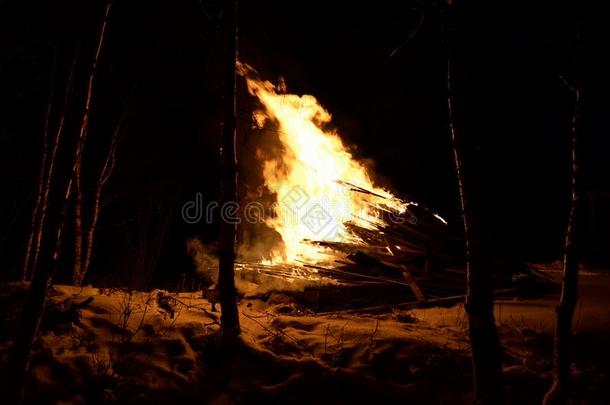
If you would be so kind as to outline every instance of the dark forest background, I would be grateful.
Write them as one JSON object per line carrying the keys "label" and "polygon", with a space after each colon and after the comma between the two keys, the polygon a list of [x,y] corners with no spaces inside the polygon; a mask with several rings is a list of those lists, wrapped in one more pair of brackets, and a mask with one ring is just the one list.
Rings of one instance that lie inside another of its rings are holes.
{"label": "dark forest background", "polygon": [[[118,161],[105,196],[89,283],[130,283],[128,270],[140,266],[142,271],[154,271],[151,281],[158,283],[174,282],[181,274],[195,271],[184,242],[193,235],[212,245],[218,236],[218,224],[187,225],[180,217],[181,207],[201,191],[205,203],[218,199],[219,144],[222,113],[220,5],[213,1],[114,0],[98,74],[92,109],[90,140],[85,151],[85,184],[91,183],[110,135],[123,115],[126,123],[118,148]],[[474,106],[481,131],[478,141],[484,164],[484,189],[489,202],[493,243],[499,253],[521,260],[554,260],[561,252],[569,203],[569,135],[573,100],[559,75],[583,87],[583,181],[588,194],[587,257],[591,265],[607,265],[610,221],[610,163],[607,136],[608,93],[607,29],[602,12],[583,2],[487,2],[471,17],[483,19],[488,30],[482,33],[472,88],[485,103]],[[391,186],[399,195],[421,201],[446,217],[457,235],[461,229],[447,122],[445,73],[447,60],[443,18],[437,3],[421,1],[323,1],[291,2],[269,0],[240,2],[240,59],[256,68],[269,81],[284,77],[290,93],[313,94],[333,115],[335,125],[358,158],[374,161],[380,183]],[[0,0],[0,277],[13,277],[19,266],[36,187],[45,114],[50,91],[62,92],[77,45],[79,51],[74,98],[68,119],[69,136],[77,131],[86,78],[103,14],[104,2]],[[242,190],[249,190],[249,173],[258,169],[251,162],[257,140],[250,128],[254,102],[240,80],[238,98],[239,154],[248,167],[242,167]],[[137,252],[145,252],[146,263],[134,263]]]}

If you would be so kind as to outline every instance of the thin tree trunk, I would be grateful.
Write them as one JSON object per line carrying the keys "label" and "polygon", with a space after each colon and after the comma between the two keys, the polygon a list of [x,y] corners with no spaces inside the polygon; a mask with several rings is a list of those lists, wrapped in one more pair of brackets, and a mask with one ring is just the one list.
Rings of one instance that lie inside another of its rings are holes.
{"label": "thin tree trunk", "polygon": [[7,374],[3,393],[6,397],[7,403],[12,404],[20,404],[23,402],[25,382],[29,363],[29,358],[31,347],[38,330],[47,295],[51,271],[49,265],[40,269],[33,274],[32,280],[24,302],[18,327],[18,331],[15,336],[13,345],[9,353],[9,357],[7,367]]}
{"label": "thin tree trunk", "polygon": [[74,170],[72,170],[70,177],[66,184],[61,213],[59,217],[53,248],[48,250],[48,255],[49,260],[46,266],[43,266],[33,273],[32,280],[24,301],[20,317],[9,355],[7,367],[8,372],[6,377],[3,391],[9,404],[23,404],[25,385],[29,363],[31,348],[38,332],[48,293],[51,280],[58,263],[62,240],[62,232],[65,224],[74,175]]}
{"label": "thin tree trunk", "polygon": [[[23,402],[25,385],[29,363],[31,349],[38,332],[48,294],[48,289],[58,264],[62,244],[63,232],[66,222],[69,203],[82,151],[82,140],[86,131],[88,116],[82,118],[85,125],[81,125],[81,129],[77,143],[75,156],[70,175],[66,183],[61,210],[56,227],[57,228],[53,247],[49,253],[49,263],[33,273],[31,284],[24,301],[22,310],[13,343],[10,350],[7,368],[8,372],[3,392],[7,395],[8,403],[13,404],[19,404]],[[104,20],[98,43],[93,70],[95,70],[103,39],[110,7],[110,2],[106,8]],[[86,107],[88,112],[90,102],[92,80],[90,76]]]}
{"label": "thin tree trunk", "polygon": [[39,217],[39,213],[41,210],[42,199],[44,191],[45,175],[47,168],[48,150],[49,146],[48,143],[50,127],[50,121],[53,103],[54,93],[53,89],[51,89],[48,102],[44,126],[40,167],[37,185],[36,199],[34,205],[30,222],[30,227],[25,249],[21,275],[21,279],[24,281],[28,279],[30,262],[32,247]]}
{"label": "thin tree trunk", "polygon": [[[69,105],[70,96],[72,92],[74,75],[80,46],[77,45],[75,51],[67,81],[63,102],[50,156],[48,159],[48,166],[46,169],[46,176],[44,176],[44,183],[40,206],[40,215],[35,225],[35,230],[32,235],[34,244],[33,249],[33,253],[26,253],[27,261],[31,262],[30,266],[24,265],[23,270],[23,278],[29,280],[36,268],[38,260],[48,207],[49,196],[52,184],[56,158],[61,142],[64,125]],[[31,260],[27,257],[31,254]]]}
{"label": "thin tree trunk", "polygon": [[91,218],[91,222],[87,230],[87,237],[85,241],[85,251],[80,276],[75,282],[76,285],[81,285],[85,277],[90,266],[92,254],[94,239],[101,207],[101,197],[103,189],[113,171],[119,134],[123,126],[123,122],[126,115],[125,113],[114,130],[111,142],[97,181],[93,202]]}
{"label": "thin tree trunk", "polygon": [[572,328],[573,314],[576,306],[578,295],[578,274],[579,256],[578,252],[580,211],[582,210],[582,192],[579,180],[578,130],[580,117],[581,101],[580,89],[566,83],[575,96],[571,130],[571,205],[566,233],[563,260],[562,288],[560,300],[556,310],[556,318],[554,344],[554,378],[552,386],[545,396],[543,402],[546,405],[566,403],[569,397],[571,376],[570,375],[571,360],[570,351],[572,340]]}
{"label": "thin tree trunk", "polygon": [[467,274],[467,294],[465,306],[468,317],[474,379],[475,401],[481,404],[494,404],[501,403],[502,394],[501,375],[501,362],[502,352],[497,333],[493,309],[493,286],[491,274],[490,248],[488,244],[488,233],[483,216],[484,210],[481,199],[480,169],[475,152],[476,144],[469,131],[463,131],[458,138],[454,124],[454,95],[452,89],[452,65],[449,57],[447,68],[447,99],[449,126],[452,141],[455,169],[457,175],[465,238]]}
{"label": "thin tree trunk", "polygon": [[111,1],[106,6],[105,13],[99,35],[95,54],[87,85],[87,92],[84,109],[81,122],[75,155],[74,186],[75,191],[74,212],[74,254],[73,283],[79,286],[83,278],[83,270],[82,266],[83,256],[83,249],[82,245],[83,239],[82,208],[82,180],[81,176],[82,168],[82,156],[88,132],[92,97],[99,58],[105,37],[108,18],[111,8]]}
{"label": "thin tree trunk", "polygon": [[[224,68],[225,74],[224,109],[225,107],[221,152],[221,206],[229,202],[237,202],[237,172],[236,149],[236,79],[237,45],[238,34],[237,29],[237,0],[223,0],[223,7],[225,58]],[[235,337],[240,334],[239,317],[237,303],[237,293],[234,280],[234,264],[236,253],[237,224],[227,218],[221,218],[221,230],[219,256],[219,276],[218,280],[219,298],[222,310],[221,317],[221,322],[223,333],[226,337]]]}
{"label": "thin tree trunk", "polygon": [[73,279],[72,281],[73,285],[80,285],[82,278],[82,259],[83,255],[82,242],[83,238],[82,219],[82,214],[81,210],[82,204],[82,192],[80,178],[79,174],[75,179],[74,213],[73,217],[74,223],[74,251],[73,274]]}

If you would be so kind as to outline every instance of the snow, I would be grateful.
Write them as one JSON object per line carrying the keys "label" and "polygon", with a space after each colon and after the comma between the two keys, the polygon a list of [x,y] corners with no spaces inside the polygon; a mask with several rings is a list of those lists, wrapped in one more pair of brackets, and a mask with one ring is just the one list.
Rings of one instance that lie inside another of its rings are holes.
{"label": "snow", "polygon": [[[88,287],[54,286],[50,295],[50,306],[64,306],[93,297],[93,302],[81,310],[80,322],[62,324],[44,323],[33,352],[27,393],[30,402],[63,403],[173,403],[193,400],[202,403],[241,403],[287,401],[295,402],[336,403],[390,402],[410,399],[416,403],[471,403],[471,377],[466,316],[462,305],[404,311],[373,315],[315,314],[278,292],[263,300],[253,284],[241,284],[240,288],[245,296],[240,302],[241,344],[227,348],[219,336],[219,314],[211,312],[211,304],[198,293],[138,292]],[[508,395],[516,401],[541,397],[549,379],[553,300],[539,300],[534,305],[530,302],[508,301],[496,305],[496,316],[505,349],[504,371],[508,384]],[[575,364],[575,373],[585,379],[607,379],[598,369]],[[9,297],[18,300],[26,284],[3,285],[2,301]],[[599,320],[591,320],[585,304],[579,328],[586,332],[593,323],[599,329]],[[10,343],[3,332],[0,347],[3,363]],[[156,298],[169,295],[168,304]]]}

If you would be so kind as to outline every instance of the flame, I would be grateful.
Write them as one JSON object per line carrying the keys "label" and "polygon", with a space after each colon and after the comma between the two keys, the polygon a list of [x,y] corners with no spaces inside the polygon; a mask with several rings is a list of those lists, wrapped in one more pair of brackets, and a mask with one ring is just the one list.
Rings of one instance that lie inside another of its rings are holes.
{"label": "flame", "polygon": [[332,116],[312,95],[281,94],[280,89],[270,82],[258,79],[253,69],[244,64],[239,64],[238,69],[245,78],[249,92],[259,100],[265,110],[256,111],[253,116],[255,122],[260,128],[268,121],[277,123],[278,137],[285,152],[279,157],[263,162],[263,175],[266,187],[276,195],[276,216],[266,219],[267,225],[276,230],[281,236],[284,246],[273,253],[273,259],[267,263],[307,261],[323,261],[325,257],[318,246],[302,242],[307,240],[326,241],[359,242],[358,238],[347,229],[346,224],[349,220],[364,228],[374,229],[379,220],[375,208],[375,201],[382,199],[384,204],[402,213],[408,204],[397,199],[389,191],[374,184],[365,166],[353,157],[337,132],[327,128]]}

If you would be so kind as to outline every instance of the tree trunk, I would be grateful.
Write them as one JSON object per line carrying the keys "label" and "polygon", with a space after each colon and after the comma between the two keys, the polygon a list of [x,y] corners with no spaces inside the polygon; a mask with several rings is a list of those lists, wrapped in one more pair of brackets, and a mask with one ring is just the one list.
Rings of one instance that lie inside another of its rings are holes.
{"label": "tree trunk", "polygon": [[73,279],[72,281],[73,285],[80,285],[82,280],[82,258],[83,254],[82,241],[83,237],[82,220],[82,193],[80,177],[80,172],[75,179],[74,214],[73,212],[74,228],[74,251],[73,274]]}
{"label": "tree trunk", "polygon": [[46,265],[33,272],[31,283],[25,298],[11,349],[10,348],[7,366],[7,374],[3,391],[9,404],[21,404],[24,399],[24,391],[28,368],[31,348],[38,332],[51,280],[58,263],[62,240],[62,232],[65,225],[70,196],[73,182],[74,171],[73,169],[66,184],[61,213],[56,224],[57,229],[53,243],[53,238],[47,238],[49,246],[45,250]]}
{"label": "tree trunk", "polygon": [[[474,382],[475,402],[481,404],[494,404],[501,403],[503,399],[501,377],[502,352],[495,323],[493,297],[492,261],[489,231],[487,227],[487,204],[485,200],[482,183],[481,159],[479,147],[479,141],[485,128],[479,121],[475,121],[476,112],[472,98],[476,93],[472,80],[477,79],[483,82],[483,78],[478,77],[485,68],[477,59],[479,51],[485,48],[485,43],[478,38],[487,27],[473,25],[481,24],[481,17],[472,15],[474,8],[481,12],[479,5],[473,6],[474,2],[460,2],[457,11],[452,10],[457,6],[448,3],[448,11],[457,17],[455,21],[448,21],[446,28],[452,30],[449,44],[446,82],[447,92],[448,124],[452,142],[454,162],[457,177],[465,239],[467,278],[467,294],[465,308],[468,318]],[[456,75],[459,82],[460,98],[455,91]],[[456,130],[456,121],[463,125]],[[460,116],[455,115],[457,106]]]}
{"label": "tree trunk", "polygon": [[30,279],[37,265],[48,208],[49,194],[50,194],[57,153],[60,145],[65,121],[73,86],[73,79],[79,51],[79,45],[77,45],[68,77],[58,124],[49,157],[45,159],[46,163],[46,173],[41,177],[43,184],[42,189],[41,200],[39,206],[39,216],[33,224],[34,228],[28,238],[22,271],[22,279],[26,280]]}
{"label": "tree trunk", "polygon": [[[10,352],[7,367],[8,372],[5,382],[4,391],[10,404],[19,404],[23,402],[25,384],[29,365],[30,351],[38,332],[52,277],[58,265],[63,236],[63,232],[66,222],[70,199],[82,151],[82,141],[86,132],[87,116],[83,118],[85,131],[82,124],[76,147],[76,151],[69,178],[66,182],[61,207],[61,211],[56,224],[56,231],[52,249],[47,247],[48,263],[33,273],[31,284],[24,301],[22,310]],[[106,8],[104,20],[98,43],[93,70],[95,70],[96,64],[100,51],[110,7],[110,2]],[[87,100],[87,110],[90,103],[92,80],[90,76]],[[42,240],[42,232],[38,235],[38,240]],[[51,179],[49,175],[46,181],[50,183]],[[58,146],[59,130],[56,142]]]}
{"label": "tree trunk", "polygon": [[21,275],[21,279],[24,281],[28,279],[29,271],[29,265],[34,237],[39,216],[41,210],[42,198],[44,190],[44,182],[48,156],[48,143],[50,127],[50,120],[52,109],[54,93],[53,89],[52,89],[49,96],[44,126],[41,155],[41,161],[37,185],[36,199],[34,205],[30,222],[30,227],[25,249]]}
{"label": "tree trunk", "polygon": [[93,204],[91,216],[91,221],[87,230],[87,236],[85,242],[85,249],[80,276],[75,282],[76,285],[81,285],[90,266],[92,254],[94,239],[101,207],[101,197],[103,189],[111,174],[114,168],[115,157],[119,134],[123,127],[123,123],[128,111],[126,111],[117,125],[113,133],[110,145],[99,175],[96,186],[95,193],[93,197]]}
{"label": "tree trunk", "polygon": [[571,131],[571,204],[566,233],[563,260],[562,288],[560,300],[556,310],[556,319],[554,345],[554,378],[552,386],[545,396],[543,402],[546,405],[567,403],[570,390],[570,374],[571,360],[570,351],[572,339],[572,320],[577,301],[578,289],[579,239],[578,235],[579,229],[580,213],[582,209],[582,192],[579,179],[578,131],[581,103],[581,94],[579,88],[568,85],[575,97]]}
{"label": "tree trunk", "polygon": [[[238,34],[237,29],[237,0],[223,0],[224,40],[224,68],[225,72],[224,95],[224,122],[221,146],[221,207],[227,203],[237,201],[237,172],[236,149],[236,79],[237,45]],[[223,335],[227,337],[235,337],[240,334],[239,317],[237,303],[237,294],[234,278],[234,264],[236,252],[237,223],[228,218],[221,218],[221,230],[219,256],[219,274],[218,281],[219,299],[222,311],[221,320]]]}
{"label": "tree trunk", "polygon": [[38,330],[47,295],[51,274],[50,266],[45,266],[33,274],[32,281],[24,302],[18,327],[18,331],[14,338],[14,343],[9,353],[9,357],[7,367],[8,371],[4,389],[8,404],[19,404],[23,402],[25,381],[29,364],[29,358],[31,347]]}
{"label": "tree trunk", "polygon": [[481,199],[480,173],[474,154],[472,140],[466,132],[457,135],[453,120],[454,97],[452,93],[451,63],[449,59],[447,70],[447,79],[449,127],[452,141],[455,169],[457,175],[465,238],[467,275],[467,294],[465,306],[468,317],[476,402],[483,404],[495,404],[501,402],[501,360],[502,352],[497,333],[493,309],[493,285],[491,275],[490,247],[488,243],[488,232],[482,217],[484,210]]}
{"label": "tree trunk", "polygon": [[83,270],[82,266],[83,258],[83,244],[82,201],[82,157],[88,132],[92,98],[94,85],[100,53],[104,42],[107,23],[112,3],[110,2],[106,5],[104,17],[100,31],[93,61],[87,84],[87,91],[84,109],[81,121],[75,154],[74,187],[75,191],[74,212],[74,253],[73,284],[80,285],[83,279]]}

